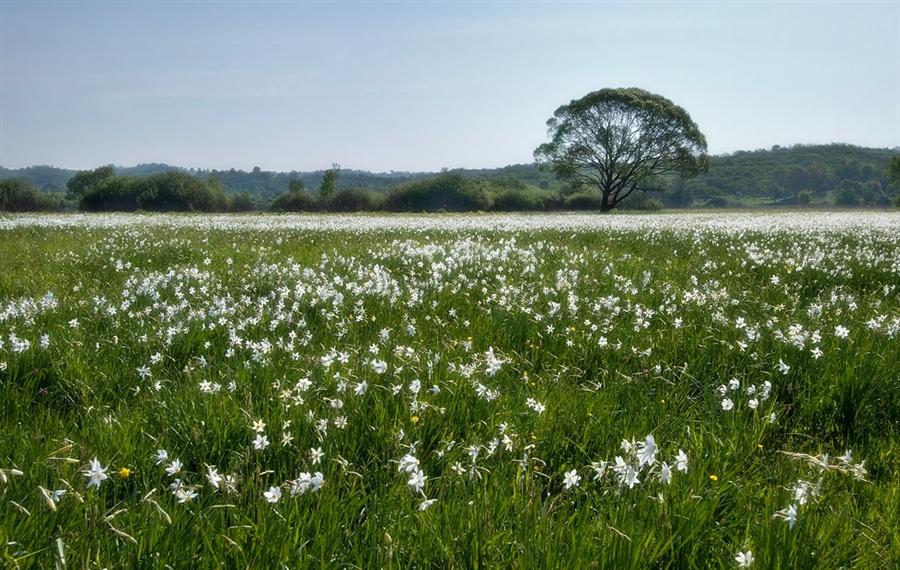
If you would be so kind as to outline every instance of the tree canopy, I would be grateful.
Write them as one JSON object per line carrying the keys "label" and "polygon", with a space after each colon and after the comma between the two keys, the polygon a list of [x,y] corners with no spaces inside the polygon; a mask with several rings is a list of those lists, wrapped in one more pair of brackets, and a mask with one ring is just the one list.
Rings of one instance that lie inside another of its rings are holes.
{"label": "tree canopy", "polygon": [[635,191],[662,190],[666,176],[692,177],[709,169],[706,139],[687,112],[664,97],[636,88],[598,90],[558,108],[547,124],[551,141],[538,147],[534,153],[537,161],[549,165],[559,180],[596,187],[601,194],[600,211],[610,211]]}

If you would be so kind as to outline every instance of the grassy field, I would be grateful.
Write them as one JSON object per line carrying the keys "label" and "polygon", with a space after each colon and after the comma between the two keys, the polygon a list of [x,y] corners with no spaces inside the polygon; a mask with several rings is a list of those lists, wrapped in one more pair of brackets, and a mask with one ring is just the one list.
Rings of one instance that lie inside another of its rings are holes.
{"label": "grassy field", "polygon": [[0,216],[0,559],[10,568],[891,568],[900,566],[900,213],[473,216]]}

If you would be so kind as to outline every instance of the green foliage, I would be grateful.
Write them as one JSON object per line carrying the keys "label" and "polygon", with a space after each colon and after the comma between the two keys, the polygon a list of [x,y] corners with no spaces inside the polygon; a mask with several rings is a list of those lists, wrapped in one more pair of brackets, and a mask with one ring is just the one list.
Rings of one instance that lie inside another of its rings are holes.
{"label": "green foliage", "polygon": [[80,171],[73,176],[66,184],[69,198],[76,201],[80,200],[86,195],[92,192],[105,182],[116,177],[116,171],[110,166],[104,166],[91,171]]}
{"label": "green foliage", "polygon": [[488,186],[484,181],[465,177],[452,173],[445,173],[436,177],[402,184],[391,189],[385,199],[385,208],[390,211],[399,212],[436,212],[440,210],[451,212],[489,210],[491,206],[491,198]]}
{"label": "green foliage", "polygon": [[219,212],[228,210],[228,200],[216,178],[211,178],[207,183],[184,172],[167,172],[140,177],[119,177],[107,178],[83,195],[79,206],[86,211],[134,211],[140,209],[151,211],[192,211]]}
{"label": "green foliage", "polygon": [[340,164],[334,163],[331,169],[325,171],[322,183],[319,190],[319,195],[320,199],[327,200],[332,197],[337,187],[337,181],[340,170]]}
{"label": "green foliage", "polygon": [[228,211],[233,212],[249,212],[258,209],[256,200],[254,196],[245,190],[244,192],[230,197]]}
{"label": "green foliage", "polygon": [[[865,183],[870,180],[881,181],[882,174],[894,153],[886,149],[871,149],[841,144],[826,145],[796,145],[792,147],[774,147],[769,150],[741,151],[726,155],[712,157],[710,171],[687,182],[688,187],[696,192],[699,188],[714,189],[714,194],[727,195],[733,198],[772,199],[778,200],[794,196],[803,189],[809,189],[814,196],[824,196],[845,179]],[[757,202],[756,205],[765,206],[766,202]]]}
{"label": "green foliage", "polygon": [[655,198],[645,198],[647,197],[637,200],[633,203],[635,204],[628,206],[636,210],[645,211],[661,211],[665,206],[663,202]]}
{"label": "green foliage", "polygon": [[595,191],[582,191],[567,196],[564,201],[564,208],[568,210],[602,210],[604,199],[602,193]]}
{"label": "green foliage", "polygon": [[[667,190],[658,196],[669,208],[688,208],[703,205],[713,197],[722,196],[728,203],[759,207],[796,203],[800,190],[809,189],[814,203],[833,202],[832,191],[844,178],[863,183],[866,191],[858,198],[868,206],[887,206],[900,189],[897,184],[892,185],[888,168],[897,152],[891,150],[866,148],[840,144],[826,145],[801,145],[735,153],[710,157],[710,171],[689,179],[672,178],[658,181]],[[519,164],[493,169],[455,169],[448,172],[488,182],[494,210],[533,210],[540,201],[546,210],[556,210],[564,207],[557,193],[565,196],[584,191],[589,188],[577,180],[557,181],[551,171],[536,164]],[[258,169],[248,172],[233,169],[220,171],[187,169],[161,164],[143,164],[133,167],[115,167],[116,174],[123,177],[142,176],[174,171],[186,173],[203,180],[216,177],[226,195],[251,194],[255,200],[254,209],[264,207],[287,189],[299,184],[304,188],[319,188],[325,177],[325,171],[305,172],[269,172]],[[374,173],[342,168],[335,182],[335,191],[347,188],[357,188],[383,195],[402,183],[433,177],[433,174],[404,172]],[[47,166],[35,166],[13,170],[0,167],[0,179],[21,178],[31,181],[44,192],[61,190],[73,177],[90,175],[98,171],[109,175],[109,166],[83,173]],[[245,198],[237,202],[242,209],[250,204]],[[539,194],[530,188],[542,189],[547,194]]]}
{"label": "green foliage", "polygon": [[812,194],[809,189],[803,189],[797,194],[797,198],[798,204],[806,206],[810,204],[812,199]]}
{"label": "green foliage", "polygon": [[293,212],[310,211],[314,209],[315,203],[313,196],[300,185],[294,185],[291,191],[280,195],[274,199],[269,208],[270,211],[277,212]]}
{"label": "green foliage", "polygon": [[725,197],[721,196],[711,196],[703,205],[704,208],[726,208],[730,205],[728,201]]}
{"label": "green foliage", "polygon": [[686,111],[665,98],[637,88],[605,89],[591,93],[558,108],[547,124],[551,141],[538,147],[534,152],[536,160],[548,164],[559,180],[575,180],[598,189],[602,197],[600,211],[609,211],[637,190],[644,191],[660,190],[663,177],[674,176],[689,178],[708,170],[709,162],[705,137]]}
{"label": "green foliage", "polygon": [[371,212],[380,210],[383,204],[384,200],[381,195],[361,189],[353,188],[346,188],[336,192],[326,200],[323,200],[319,207],[325,210],[335,212]]}
{"label": "green foliage", "polygon": [[892,187],[900,189],[900,154],[892,158],[885,171],[884,177]]}
{"label": "green foliage", "polygon": [[58,193],[43,193],[32,183],[26,180],[13,178],[0,180],[0,212],[54,211],[62,209],[63,203],[62,195]]}
{"label": "green foliage", "polygon": [[838,206],[859,206],[861,201],[864,188],[863,184],[853,180],[845,179],[835,188],[834,195],[834,203]]}

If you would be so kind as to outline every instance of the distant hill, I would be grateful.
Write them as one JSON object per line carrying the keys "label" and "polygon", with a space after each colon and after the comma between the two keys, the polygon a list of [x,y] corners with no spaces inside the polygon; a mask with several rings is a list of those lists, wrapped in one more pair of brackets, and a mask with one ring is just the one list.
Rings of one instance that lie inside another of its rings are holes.
{"label": "distant hill", "polygon": [[[671,191],[659,195],[670,207],[759,205],[795,203],[800,192],[808,190],[813,202],[829,201],[836,188],[846,180],[857,184],[862,203],[895,193],[897,189],[889,189],[883,174],[891,158],[900,153],[900,149],[874,149],[843,144],[781,146],[766,150],[744,151],[711,157],[711,170],[706,174],[676,185]],[[256,168],[249,172],[241,170],[204,170],[153,163],[127,167],[114,166],[117,175],[146,175],[172,171],[186,172],[205,180],[214,175],[229,194],[249,193],[265,204],[287,191],[291,180],[300,180],[311,192],[319,188],[325,171],[299,172],[269,172]],[[534,164],[519,164],[490,169],[452,169],[451,173],[488,180],[515,180],[547,190],[557,190],[558,186],[551,173],[541,170]],[[400,183],[434,176],[438,173],[420,172],[374,173],[343,168],[338,178],[337,189],[357,188],[381,193]],[[77,171],[43,165],[17,169],[0,168],[0,179],[24,178],[45,191],[65,192],[67,182]]]}
{"label": "distant hill", "polygon": [[809,190],[813,196],[822,199],[844,180],[866,184],[874,191],[890,192],[883,175],[892,157],[900,154],[900,149],[875,149],[842,144],[824,145],[796,145],[792,147],[774,147],[768,150],[744,151],[712,157],[710,172],[687,182],[686,188],[696,201],[704,202],[716,197],[724,197],[741,202],[767,200],[773,202],[788,201],[804,190]]}

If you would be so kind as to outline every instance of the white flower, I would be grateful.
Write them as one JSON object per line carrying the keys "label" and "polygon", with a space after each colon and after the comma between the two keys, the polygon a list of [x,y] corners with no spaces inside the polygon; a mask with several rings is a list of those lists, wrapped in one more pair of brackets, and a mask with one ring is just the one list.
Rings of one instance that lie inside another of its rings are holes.
{"label": "white flower", "polygon": [[291,492],[292,497],[303,494],[307,491],[311,484],[311,477],[309,473],[303,472],[299,476],[296,480],[292,481]]}
{"label": "white flower", "polygon": [[223,481],[223,477],[219,474],[214,466],[207,465],[207,479],[210,485],[217,489],[219,488],[219,484]]}
{"label": "white flower", "polygon": [[653,435],[649,433],[646,437],[644,442],[640,442],[637,444],[638,450],[638,466],[639,468],[646,464],[647,465],[653,465],[656,460],[657,447],[655,443],[655,439]]}
{"label": "white flower", "polygon": [[282,492],[279,487],[271,486],[269,490],[263,493],[264,496],[269,503],[277,503],[282,496]]}
{"label": "white flower", "polygon": [[310,458],[313,464],[319,464],[324,454],[323,453],[320,446],[319,448],[312,448],[310,451]]}
{"label": "white flower", "polygon": [[577,474],[577,470],[574,469],[565,473],[564,480],[565,489],[569,489],[578,485],[581,479],[581,477]]}
{"label": "white flower", "polygon": [[782,374],[786,375],[788,374],[790,370],[790,366],[785,363],[784,363],[782,359],[779,359],[778,369]]}
{"label": "white flower", "polygon": [[418,469],[419,463],[418,459],[411,454],[407,454],[401,459],[399,463],[398,472],[404,472],[410,473]]}
{"label": "white flower", "polygon": [[253,441],[253,445],[255,449],[260,450],[264,450],[269,444],[269,442],[266,435],[262,434],[257,434],[256,438]]}
{"label": "white flower", "polygon": [[759,404],[759,400],[756,398],[751,398],[748,403],[748,407],[751,409],[757,409],[757,408]]}
{"label": "white flower", "polygon": [[724,398],[721,404],[723,410],[728,411],[733,409],[734,405],[732,400],[728,398]]}
{"label": "white flower", "polygon": [[755,560],[752,553],[749,549],[748,551],[744,552],[738,554],[735,558],[740,568],[749,568]]}
{"label": "white flower", "polygon": [[847,338],[847,335],[848,337],[850,330],[845,327],[838,325],[835,330],[835,336],[842,339]]}
{"label": "white flower", "polygon": [[407,484],[413,487],[416,492],[420,492],[427,478],[421,470],[415,470],[412,475]]}
{"label": "white flower", "polygon": [[176,459],[167,466],[165,470],[167,474],[171,476],[176,474],[180,472],[183,466],[182,462]]}
{"label": "white flower", "polygon": [[637,476],[637,473],[631,465],[627,465],[624,475],[621,479],[621,483],[626,485],[630,488],[632,488],[636,485],[641,483]]}
{"label": "white flower", "polygon": [[775,516],[784,519],[788,524],[790,529],[792,529],[797,519],[797,507],[794,503],[785,509],[776,512]]}
{"label": "white flower", "polygon": [[90,479],[87,486],[88,488],[93,487],[99,488],[101,482],[109,478],[106,474],[108,467],[102,467],[97,458],[95,458],[89,462],[89,468],[84,475]]}
{"label": "white flower", "polygon": [[427,499],[429,500],[425,500],[421,503],[420,504],[418,508],[419,511],[423,511],[425,510],[437,501],[437,499]]}
{"label": "white flower", "polygon": [[599,462],[592,462],[591,467],[594,471],[594,480],[600,480],[606,473],[608,466],[607,462],[602,460]]}
{"label": "white flower", "polygon": [[311,492],[315,492],[324,484],[324,480],[322,472],[315,472],[310,479],[310,484]]}
{"label": "white flower", "polygon": [[662,462],[660,468],[660,474],[659,479],[661,483],[666,484],[671,484],[672,470],[666,462]]}
{"label": "white flower", "polygon": [[365,394],[368,388],[368,385],[366,381],[361,381],[363,382],[358,383],[355,388],[354,390],[356,395],[360,396]]}
{"label": "white flower", "polygon": [[158,449],[157,452],[156,461],[156,465],[160,465],[164,463],[168,458],[168,456],[167,451],[163,449]]}
{"label": "white flower", "polygon": [[179,503],[184,503],[192,500],[197,497],[198,493],[194,489],[181,486],[173,492]]}
{"label": "white flower", "polygon": [[676,462],[676,469],[680,471],[687,472],[688,470],[688,458],[686,453],[682,450],[680,448],[675,460]]}

